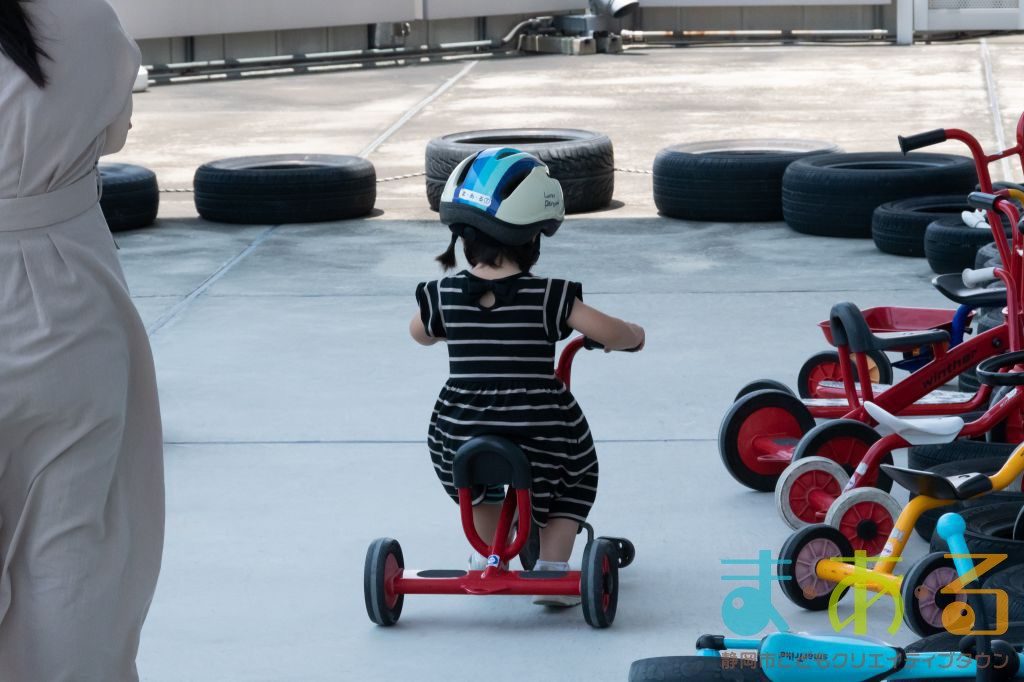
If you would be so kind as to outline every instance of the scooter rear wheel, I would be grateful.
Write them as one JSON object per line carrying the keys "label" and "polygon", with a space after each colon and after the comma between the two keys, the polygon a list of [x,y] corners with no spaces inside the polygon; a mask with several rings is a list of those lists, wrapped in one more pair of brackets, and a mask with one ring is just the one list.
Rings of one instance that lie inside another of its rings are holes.
{"label": "scooter rear wheel", "polygon": [[368,549],[364,566],[364,596],[367,612],[371,621],[381,626],[392,626],[400,619],[405,595],[392,593],[391,587],[392,581],[404,571],[404,559],[400,545],[396,540],[389,538],[377,538]]}
{"label": "scooter rear wheel", "polygon": [[853,556],[853,550],[848,540],[836,528],[823,524],[814,524],[803,528],[792,534],[781,549],[779,559],[784,562],[778,565],[777,573],[782,579],[780,583],[783,592],[794,604],[806,610],[819,611],[827,609],[833,592],[837,584],[816,576],[817,562],[828,559]]}
{"label": "scooter rear wheel", "polygon": [[761,461],[761,453],[755,446],[755,439],[764,438],[773,441],[782,449],[795,447],[800,438],[814,427],[814,419],[810,412],[799,399],[788,393],[775,390],[763,390],[748,394],[734,404],[724,417],[719,430],[719,453],[726,468],[737,481],[750,488],[764,492],[773,492],[779,477],[792,458],[781,461]]}

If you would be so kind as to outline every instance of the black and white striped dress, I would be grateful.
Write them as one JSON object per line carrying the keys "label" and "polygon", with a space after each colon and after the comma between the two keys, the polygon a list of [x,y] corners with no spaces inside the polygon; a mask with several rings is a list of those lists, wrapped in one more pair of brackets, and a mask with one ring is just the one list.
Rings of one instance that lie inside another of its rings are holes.
{"label": "black and white striped dress", "polygon": [[[572,393],[554,376],[555,344],[573,332],[567,322],[575,300],[583,297],[581,284],[522,273],[498,280],[486,280],[464,271],[457,275],[417,285],[416,296],[425,329],[431,337],[447,339],[451,373],[436,402],[428,433],[428,446],[437,475],[449,496],[458,500],[452,477],[452,459],[459,447],[473,436],[498,435],[517,443],[531,460],[533,480],[532,499],[534,521],[543,528],[549,519],[557,516],[584,522],[597,494],[598,462],[589,426]],[[478,491],[473,502],[499,502],[505,495],[500,486]],[[497,302],[489,309],[478,303],[486,291],[493,291]]]}

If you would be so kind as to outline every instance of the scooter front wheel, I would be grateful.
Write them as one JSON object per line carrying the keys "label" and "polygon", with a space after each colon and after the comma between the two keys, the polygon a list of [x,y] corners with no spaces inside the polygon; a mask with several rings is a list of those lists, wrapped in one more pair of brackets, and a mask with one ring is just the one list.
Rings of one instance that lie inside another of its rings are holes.
{"label": "scooter front wheel", "polygon": [[827,609],[833,592],[837,584],[817,576],[817,565],[821,561],[853,556],[853,550],[848,540],[836,528],[823,524],[815,524],[803,528],[791,535],[781,549],[779,557],[780,561],[777,571],[783,593],[796,605],[806,610],[819,611]]}
{"label": "scooter front wheel", "polygon": [[402,574],[404,567],[404,559],[400,545],[396,540],[389,538],[378,538],[368,547],[364,568],[364,599],[369,618],[379,626],[392,626],[399,620],[404,602],[404,595],[394,593],[391,588],[394,579]]}
{"label": "scooter front wheel", "polygon": [[[947,623],[944,618],[944,614],[949,606],[956,602],[966,602],[966,595],[953,593],[945,595],[942,590],[957,580],[958,575],[952,560],[941,553],[936,552],[925,556],[904,575],[901,587],[901,593],[904,609],[904,622],[919,636],[926,637],[952,628],[954,618]],[[970,623],[958,623],[970,630],[974,622],[972,618]]]}

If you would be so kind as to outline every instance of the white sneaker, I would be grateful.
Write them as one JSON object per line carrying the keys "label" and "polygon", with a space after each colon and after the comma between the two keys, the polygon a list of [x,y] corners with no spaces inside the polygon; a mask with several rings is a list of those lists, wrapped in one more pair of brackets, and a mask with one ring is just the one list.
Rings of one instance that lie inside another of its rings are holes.
{"label": "white sneaker", "polygon": [[[475,551],[469,556],[468,563],[468,569],[471,571],[484,571],[488,566],[488,558]],[[507,562],[503,562],[501,567],[507,571],[508,567]]]}
{"label": "white sneaker", "polygon": [[[562,608],[572,607],[581,604],[581,597],[577,595],[539,595],[534,597],[533,602],[535,604],[549,607]],[[569,571],[570,569],[568,562],[537,561],[534,570],[537,571]]]}
{"label": "white sneaker", "polygon": [[545,595],[534,597],[533,604],[549,607],[564,608],[577,606],[581,604],[581,597],[569,595]]}

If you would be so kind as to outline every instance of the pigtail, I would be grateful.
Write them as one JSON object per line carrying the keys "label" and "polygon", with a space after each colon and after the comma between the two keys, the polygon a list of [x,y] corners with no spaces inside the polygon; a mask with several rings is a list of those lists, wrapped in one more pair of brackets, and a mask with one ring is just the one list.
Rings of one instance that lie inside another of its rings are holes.
{"label": "pigtail", "polygon": [[444,270],[451,270],[455,268],[457,264],[455,252],[455,247],[458,239],[458,235],[453,233],[448,247],[445,252],[437,256],[435,260],[441,265]]}

